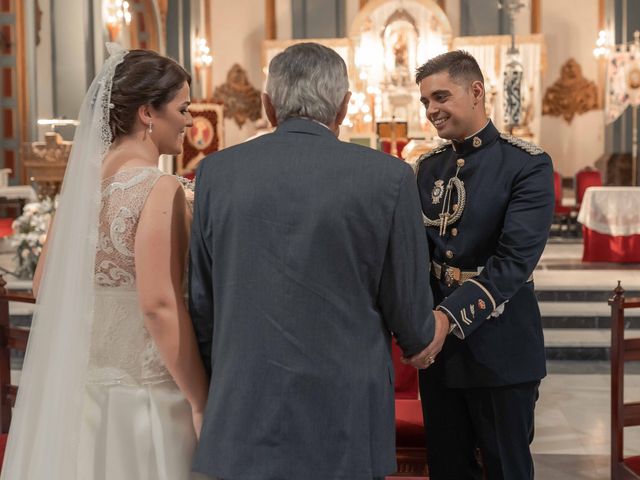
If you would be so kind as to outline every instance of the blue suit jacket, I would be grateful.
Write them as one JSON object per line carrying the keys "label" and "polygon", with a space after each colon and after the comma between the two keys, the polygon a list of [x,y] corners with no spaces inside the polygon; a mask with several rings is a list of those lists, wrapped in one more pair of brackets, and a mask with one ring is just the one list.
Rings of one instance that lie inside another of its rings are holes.
{"label": "blue suit jacket", "polygon": [[[461,284],[448,287],[445,282],[432,276],[431,283],[436,304],[458,323],[463,333],[463,341],[450,334],[436,364],[424,374],[442,374],[447,387],[497,386],[514,384],[541,379],[546,374],[544,345],[540,314],[534,291],[534,284],[529,280],[544,249],[552,219],[554,204],[553,169],[550,157],[536,146],[499,133],[490,121],[480,133],[462,143],[446,145],[421,159],[418,171],[418,182],[424,214],[431,219],[437,219],[445,197],[437,187],[455,175],[458,160],[465,160],[457,178],[463,181],[466,193],[465,205],[461,219],[448,227],[443,237],[437,227],[425,226],[432,257],[440,263],[471,271],[483,270],[478,276]],[[461,202],[455,193],[451,205]]]}
{"label": "blue suit jacket", "polygon": [[374,150],[339,141],[326,127],[306,119],[290,119],[274,132],[204,158],[198,171],[190,257],[190,309],[203,359],[211,373],[211,385],[201,439],[196,453],[194,470],[228,480],[308,479],[369,479],[396,471],[393,368],[390,353],[391,330],[407,355],[419,352],[433,339],[432,297],[428,278],[428,249],[422,226],[419,199],[414,174],[406,164]]}

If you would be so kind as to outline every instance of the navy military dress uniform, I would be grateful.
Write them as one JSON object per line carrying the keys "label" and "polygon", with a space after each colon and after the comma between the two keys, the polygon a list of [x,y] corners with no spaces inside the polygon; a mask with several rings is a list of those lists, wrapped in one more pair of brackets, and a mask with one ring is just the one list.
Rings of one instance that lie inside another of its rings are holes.
{"label": "navy military dress uniform", "polygon": [[474,453],[479,448],[487,480],[502,479],[512,480],[533,478],[533,467],[529,447],[533,434],[533,409],[537,398],[539,381],[546,375],[544,344],[540,313],[535,295],[532,274],[545,246],[552,219],[554,200],[552,159],[535,145],[499,132],[490,121],[481,131],[462,142],[449,143],[421,157],[417,167],[417,177],[431,257],[431,284],[437,308],[446,313],[454,327],[434,365],[419,374],[431,478],[451,480],[483,478]]}

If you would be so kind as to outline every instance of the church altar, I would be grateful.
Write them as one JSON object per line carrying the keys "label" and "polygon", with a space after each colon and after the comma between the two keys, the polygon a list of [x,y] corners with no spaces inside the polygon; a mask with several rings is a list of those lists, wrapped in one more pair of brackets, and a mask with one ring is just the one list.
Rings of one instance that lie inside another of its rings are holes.
{"label": "church altar", "polygon": [[640,263],[640,187],[590,187],[585,192],[578,217],[578,222],[582,224],[584,241],[583,254],[583,262]]}
{"label": "church altar", "polygon": [[[349,29],[348,38],[285,40],[267,40],[263,42],[262,64],[264,74],[268,74],[268,64],[275,55],[294,43],[313,41],[334,49],[345,61],[348,67],[352,95],[347,116],[341,130],[341,139],[374,147],[407,159],[401,149],[413,139],[413,144],[405,153],[409,160],[415,160],[416,152],[428,151],[441,143],[433,126],[426,120],[424,110],[419,100],[420,94],[414,79],[415,69],[432,57],[452,49],[464,49],[476,57],[485,77],[487,112],[500,130],[510,129],[512,134],[536,143],[540,141],[542,110],[542,76],[546,67],[546,47],[542,34],[516,35],[515,39],[523,69],[522,96],[521,101],[522,117],[518,125],[508,126],[504,116],[504,76],[509,60],[508,51],[512,37],[507,35],[455,37],[448,17],[436,2],[429,0],[371,0],[359,11]],[[380,135],[381,125],[383,130],[392,134]],[[409,151],[417,146],[413,155]]]}

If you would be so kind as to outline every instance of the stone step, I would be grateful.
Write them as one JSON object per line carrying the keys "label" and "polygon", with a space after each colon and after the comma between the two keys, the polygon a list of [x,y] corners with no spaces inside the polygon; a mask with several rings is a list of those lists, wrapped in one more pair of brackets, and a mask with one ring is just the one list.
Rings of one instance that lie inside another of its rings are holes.
{"label": "stone step", "polygon": [[[542,290],[536,284],[536,296],[539,302],[598,302],[606,304],[613,295],[613,290]],[[625,290],[625,298],[636,297],[640,297],[640,291],[633,291]]]}
{"label": "stone step", "polygon": [[535,270],[534,275],[535,288],[537,292],[548,291],[556,291],[561,292],[565,291],[574,292],[586,291],[605,292],[610,296],[620,280],[623,289],[629,292],[640,292],[640,270],[638,266],[618,269],[606,269],[590,268],[594,265],[577,264],[574,268],[565,267],[561,269],[539,268]]}
{"label": "stone step", "polygon": [[[609,329],[611,326],[611,310],[609,306],[606,302],[539,302],[540,312],[541,310],[543,328],[548,329],[561,329],[565,328],[578,329]],[[626,328],[640,328],[640,309],[629,309],[625,314],[625,324]]]}
{"label": "stone step", "polygon": [[[609,329],[589,329],[553,328],[555,329],[544,329],[546,360],[609,360],[609,355],[611,338]],[[628,338],[640,337],[640,329],[629,329],[625,336]]]}

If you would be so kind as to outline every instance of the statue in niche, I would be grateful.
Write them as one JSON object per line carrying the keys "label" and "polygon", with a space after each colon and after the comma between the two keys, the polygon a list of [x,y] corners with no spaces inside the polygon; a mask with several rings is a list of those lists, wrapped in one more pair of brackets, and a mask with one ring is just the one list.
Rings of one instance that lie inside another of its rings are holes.
{"label": "statue in niche", "polygon": [[561,67],[561,77],[552,85],[546,90],[543,100],[543,114],[554,116],[561,116],[570,124],[576,114],[582,114],[598,108],[598,95],[597,88],[594,82],[583,78],[581,67],[575,59],[571,58]]}
{"label": "statue in niche", "polygon": [[396,67],[408,67],[408,53],[407,40],[405,32],[402,31],[398,32],[396,43],[393,48],[395,59],[395,63]]}
{"label": "statue in niche", "polygon": [[416,53],[419,35],[414,18],[405,10],[401,8],[394,12],[386,21],[382,33],[382,38],[385,54],[385,64],[388,82],[397,87],[409,87],[412,83],[412,69],[415,65],[416,61]]}
{"label": "statue in niche", "polygon": [[238,64],[234,64],[227,74],[227,81],[216,88],[213,94],[213,101],[224,104],[224,117],[234,119],[240,129],[247,120],[257,121],[261,116],[261,110],[262,106],[261,102],[260,91],[254,88],[249,82],[247,72]]}

